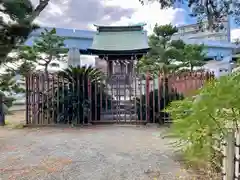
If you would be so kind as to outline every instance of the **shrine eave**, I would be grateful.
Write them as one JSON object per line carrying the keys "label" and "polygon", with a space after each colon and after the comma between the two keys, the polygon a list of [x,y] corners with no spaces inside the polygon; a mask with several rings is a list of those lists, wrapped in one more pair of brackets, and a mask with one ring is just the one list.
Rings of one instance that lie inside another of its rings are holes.
{"label": "shrine eave", "polygon": [[141,23],[137,24],[129,25],[120,26],[122,25],[116,26],[102,25],[92,24],[96,27],[102,27],[113,28],[124,27],[122,28],[131,27],[142,27],[146,26],[146,23]]}
{"label": "shrine eave", "polygon": [[110,55],[108,56],[115,55],[126,55],[124,56],[129,55],[129,56],[136,55],[142,55],[146,54],[149,50],[151,48],[146,48],[142,49],[124,50],[106,50],[92,49],[88,49],[88,52],[91,54],[100,56],[102,55],[106,56]]}

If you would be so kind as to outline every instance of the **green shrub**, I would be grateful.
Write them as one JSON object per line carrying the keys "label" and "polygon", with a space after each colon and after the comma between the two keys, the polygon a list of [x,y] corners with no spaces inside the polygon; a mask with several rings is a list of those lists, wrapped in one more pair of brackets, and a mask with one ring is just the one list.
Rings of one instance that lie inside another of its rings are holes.
{"label": "green shrub", "polygon": [[219,157],[212,148],[216,138],[222,138],[225,136],[230,124],[231,125],[238,126],[240,119],[240,74],[238,73],[222,77],[220,79],[207,82],[199,92],[196,97],[187,98],[183,100],[172,103],[166,112],[170,113],[173,119],[173,123],[171,126],[169,135],[177,138],[177,145],[179,145],[184,153],[187,160],[199,164],[203,164],[210,163],[219,166]]}
{"label": "green shrub", "polygon": [[[59,73],[58,76],[61,81],[56,83],[54,89],[54,94],[50,96],[45,97],[49,99],[46,99],[43,104],[44,114],[50,114],[51,118],[54,123],[73,123],[80,124],[84,122],[88,124],[91,113],[91,120],[100,120],[100,106],[106,107],[106,100],[108,104],[108,108],[110,108],[111,97],[101,90],[106,86],[102,83],[103,81],[103,74],[98,70],[91,67],[79,67],[77,68],[71,67]],[[91,97],[88,91],[90,87]]]}
{"label": "green shrub", "polygon": [[[162,83],[159,89],[153,89],[155,90],[149,92],[149,97],[148,95],[149,102],[148,106],[146,102],[146,94],[144,94],[139,98],[137,98],[137,107],[138,119],[140,120],[141,118],[146,121],[148,118],[148,120],[150,123],[154,122],[154,114],[155,116],[155,122],[162,123],[163,123],[164,119],[165,118],[169,118],[169,114],[162,111],[169,105],[169,103],[175,100],[183,99],[183,95],[179,93],[175,90],[172,87],[169,91],[169,89],[165,84],[165,87]],[[161,96],[159,99],[159,95]],[[146,117],[147,115],[148,113],[148,117]]]}

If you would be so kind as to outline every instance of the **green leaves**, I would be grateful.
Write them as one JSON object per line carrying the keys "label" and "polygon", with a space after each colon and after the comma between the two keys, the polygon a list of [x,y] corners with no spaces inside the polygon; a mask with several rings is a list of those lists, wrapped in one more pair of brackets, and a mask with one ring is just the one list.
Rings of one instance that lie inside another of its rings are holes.
{"label": "green leaves", "polygon": [[35,10],[30,0],[2,0],[0,4],[0,12],[4,14],[9,16],[11,22],[7,22],[2,19],[4,18],[0,18],[0,26],[3,28],[0,28],[0,61],[3,62],[7,56],[12,50],[17,48],[20,45],[27,39],[29,34],[34,30],[39,27],[33,23],[34,20],[47,5],[49,1],[50,0],[40,0],[38,6],[36,6]]}
{"label": "green leaves", "polygon": [[148,71],[152,76],[159,75],[160,72],[168,73],[172,73],[181,70],[181,68],[189,68],[192,72],[194,69],[194,67],[200,67],[205,64],[204,60],[205,56],[204,49],[205,47],[202,45],[194,45],[186,44],[181,40],[171,40],[173,34],[177,32],[177,28],[170,25],[158,26],[156,25],[154,28],[154,33],[149,38],[149,43],[150,49],[149,53],[138,62],[137,67],[138,71],[144,74]]}
{"label": "green leaves", "polygon": [[88,80],[92,82],[96,82],[101,83],[104,78],[104,74],[99,70],[90,66],[76,67],[71,67],[70,65],[70,67],[64,70],[59,72],[59,76],[63,77],[65,79],[70,79],[74,81],[74,82],[78,80],[77,79],[83,80],[87,82]]}
{"label": "green leaves", "polygon": [[172,35],[177,32],[176,28],[169,24],[167,25],[159,26],[156,24],[153,31],[154,33],[153,35],[149,36],[149,45],[151,49],[147,55],[139,61],[138,65],[138,70],[142,73],[146,73],[147,71],[151,74],[153,75],[157,75],[162,71],[166,72],[171,71],[171,70],[176,68],[172,61],[177,59],[180,57],[177,48],[177,40],[175,43],[171,43],[170,38],[171,40]]}
{"label": "green leaves", "polygon": [[155,36],[156,35],[158,37],[162,37],[164,39],[170,40],[171,36],[179,30],[175,27],[174,27],[170,24],[159,26],[156,24],[153,30]]}
{"label": "green leaves", "polygon": [[229,15],[233,17],[234,18],[236,23],[239,24],[240,22],[240,4],[239,0],[230,0],[232,1],[226,0],[217,1],[215,0],[204,0],[206,1],[198,0],[186,0],[182,1],[174,0],[139,0],[140,3],[144,4],[147,2],[159,2],[161,8],[164,9],[171,8],[169,7],[175,8],[177,4],[188,4],[189,9],[190,8],[191,12],[190,16],[193,17],[197,17],[198,21],[200,22],[199,26],[201,27],[201,23],[203,20],[207,20],[208,22],[209,27],[208,28],[212,30],[213,29],[217,31],[221,30],[222,26],[222,20],[226,18],[228,18]]}
{"label": "green leaves", "polygon": [[215,137],[220,138],[225,134],[229,127],[237,128],[240,121],[240,98],[239,94],[240,90],[240,73],[235,73],[228,76],[224,76],[219,79],[207,82],[199,92],[197,97],[193,97],[182,100],[183,101],[172,102],[170,107],[166,110],[171,114],[173,121],[170,131],[170,135],[177,137],[182,144],[182,150],[186,152],[191,151],[191,156],[188,155],[189,160],[204,161],[210,161],[209,157],[213,156],[211,149]]}
{"label": "green leaves", "polygon": [[[64,42],[65,38],[61,37],[56,34],[56,29],[54,28],[50,30],[46,29],[44,29],[44,30],[40,35],[34,42],[33,46],[29,47],[26,46],[21,48],[20,53],[20,58],[21,58],[28,61],[34,63],[32,62],[38,63],[43,66],[44,66],[45,71],[48,71],[48,66],[53,59],[56,59],[60,61],[64,61],[61,49],[63,49],[65,45],[64,46]],[[38,61],[41,60],[41,62]]]}
{"label": "green leaves", "polygon": [[206,62],[204,60],[205,58],[204,47],[205,49],[204,45],[200,45],[194,44],[195,45],[186,44],[183,49],[183,57],[184,57],[182,61],[184,66],[186,67],[190,67],[191,72],[192,71],[194,67],[199,67],[203,66]]}
{"label": "green leaves", "polygon": [[26,0],[3,0],[2,5],[2,9],[1,7],[0,12],[4,13],[9,15],[12,20],[16,20],[18,21],[22,20],[27,16],[31,14],[34,10],[33,6],[31,2],[32,1]]}
{"label": "green leaves", "polygon": [[190,68],[191,72],[195,66],[201,66],[205,64],[204,60],[205,56],[204,51],[204,45],[194,45],[186,44],[181,40],[171,40],[172,35],[177,32],[177,28],[170,25],[158,26],[156,25],[154,28],[154,33],[149,38],[149,43],[150,49],[149,53],[138,62],[137,67],[138,71],[144,74],[148,71],[152,75],[157,75],[161,72],[167,73],[171,73],[179,70],[180,68],[185,67]]}

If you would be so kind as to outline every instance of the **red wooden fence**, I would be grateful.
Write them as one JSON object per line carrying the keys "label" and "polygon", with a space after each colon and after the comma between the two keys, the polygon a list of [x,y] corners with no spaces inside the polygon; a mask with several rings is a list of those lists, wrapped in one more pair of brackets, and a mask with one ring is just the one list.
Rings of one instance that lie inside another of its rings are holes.
{"label": "red wooden fence", "polygon": [[[29,74],[26,78],[26,123],[32,125],[43,125],[63,123],[70,123],[81,124],[101,122],[118,123],[136,123],[159,122],[161,118],[162,107],[168,105],[170,101],[176,100],[181,93],[184,97],[194,95],[195,91],[203,86],[204,82],[213,78],[213,73],[197,72],[193,73],[186,73],[166,75],[160,74],[154,82],[147,73],[146,81],[141,81],[138,77],[134,77],[129,89],[133,89],[129,96],[130,100],[126,98],[126,92],[124,92],[125,96],[125,99],[116,98],[112,87],[107,86],[100,82],[95,81],[91,79],[81,79],[77,78],[74,83],[70,79],[65,79],[57,74],[50,74],[47,76],[42,73]],[[175,95],[172,98],[166,97],[169,93]],[[120,84],[117,89],[121,89]]]}

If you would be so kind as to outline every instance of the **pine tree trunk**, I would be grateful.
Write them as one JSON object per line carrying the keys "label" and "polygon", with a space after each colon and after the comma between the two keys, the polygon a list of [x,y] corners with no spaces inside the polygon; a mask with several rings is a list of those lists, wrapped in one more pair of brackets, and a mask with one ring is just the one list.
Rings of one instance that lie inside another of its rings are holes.
{"label": "pine tree trunk", "polygon": [[194,66],[190,64],[190,70],[192,73]]}
{"label": "pine tree trunk", "polygon": [[32,22],[36,19],[35,18],[39,16],[40,14],[48,4],[48,2],[51,0],[39,0],[39,4],[38,5],[35,9],[33,13],[27,20],[28,22]]}

